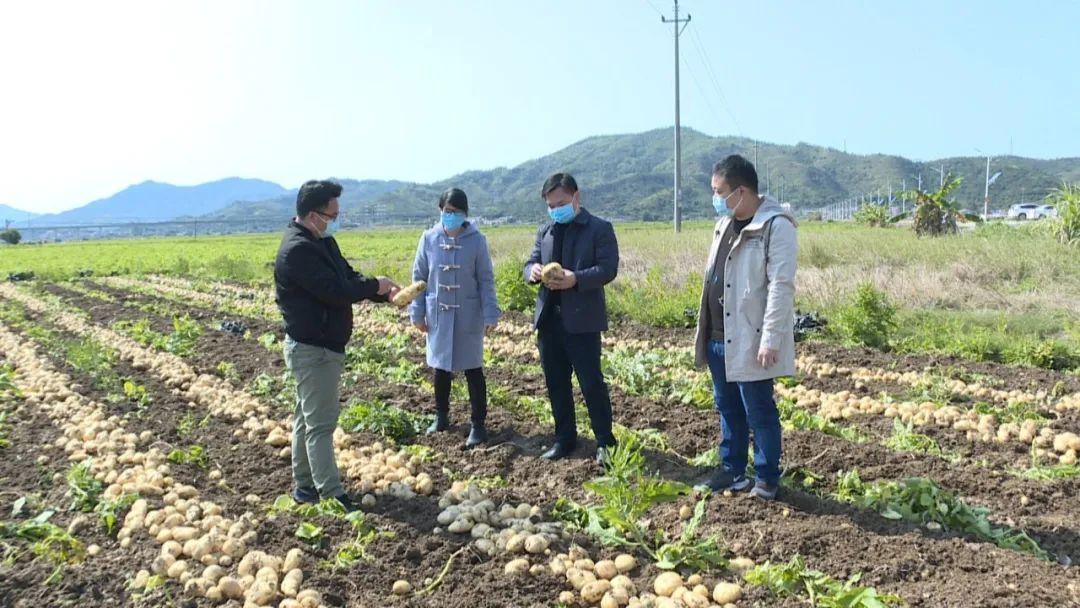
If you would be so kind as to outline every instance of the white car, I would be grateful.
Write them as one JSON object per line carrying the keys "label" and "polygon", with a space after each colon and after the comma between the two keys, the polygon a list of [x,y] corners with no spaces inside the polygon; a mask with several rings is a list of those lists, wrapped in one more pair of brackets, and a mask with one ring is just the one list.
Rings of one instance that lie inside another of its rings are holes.
{"label": "white car", "polygon": [[1052,218],[1056,218],[1058,214],[1057,208],[1053,205],[1041,205],[1039,209],[1042,215],[1039,217]]}
{"label": "white car", "polygon": [[1041,205],[1033,203],[1022,203],[1013,205],[1009,207],[1007,216],[1009,219],[1028,220],[1042,219],[1049,217],[1054,217],[1056,214],[1056,209],[1050,205]]}

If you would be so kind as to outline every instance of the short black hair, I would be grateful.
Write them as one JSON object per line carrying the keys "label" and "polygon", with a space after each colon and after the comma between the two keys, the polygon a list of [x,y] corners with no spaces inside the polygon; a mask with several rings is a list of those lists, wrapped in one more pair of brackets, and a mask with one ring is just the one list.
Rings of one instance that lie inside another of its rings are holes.
{"label": "short black hair", "polygon": [[313,211],[325,209],[333,198],[340,197],[343,189],[341,185],[329,180],[309,180],[302,185],[297,193],[296,210],[298,217],[302,217]]}
{"label": "short black hair", "polygon": [[458,188],[449,188],[441,195],[438,201],[438,208],[441,210],[448,204],[468,215],[468,200],[464,191]]}
{"label": "short black hair", "polygon": [[733,154],[716,163],[713,168],[713,175],[721,177],[733,189],[740,187],[746,187],[758,193],[758,176],[752,163],[740,155]]}
{"label": "short black hair", "polygon": [[545,182],[542,188],[541,195],[542,199],[556,189],[561,188],[572,194],[578,192],[578,186],[573,176],[568,173],[563,172],[559,172],[550,176]]}

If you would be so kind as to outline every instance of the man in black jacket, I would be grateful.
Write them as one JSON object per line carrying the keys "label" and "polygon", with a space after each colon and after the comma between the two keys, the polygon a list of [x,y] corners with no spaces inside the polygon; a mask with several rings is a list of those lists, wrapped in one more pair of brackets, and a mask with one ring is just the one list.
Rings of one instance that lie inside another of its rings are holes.
{"label": "man in black jacket", "polygon": [[296,216],[285,231],[275,262],[276,299],[283,316],[286,336],[284,351],[286,365],[297,381],[297,403],[293,421],[292,468],[295,486],[293,497],[299,502],[314,502],[335,497],[349,512],[358,508],[344,491],[335,459],[332,439],[339,415],[339,385],[345,358],[345,347],[352,334],[352,305],[363,300],[386,301],[396,293],[397,286],[385,277],[367,278],[356,272],[343,257],[333,235],[339,224],[339,197],[343,188],[334,182],[311,180],[302,185],[297,196]]}
{"label": "man in black jacket", "polygon": [[608,449],[615,445],[609,392],[601,368],[601,332],[608,330],[604,286],[616,278],[619,260],[618,244],[611,223],[594,216],[580,206],[580,195],[575,179],[567,173],[555,173],[544,183],[541,194],[552,220],[538,229],[533,251],[524,269],[525,279],[531,283],[540,283],[542,267],[556,261],[563,267],[565,275],[539,288],[533,326],[538,330],[538,346],[556,427],[555,444],[541,457],[552,460],[564,458],[576,447],[577,433],[571,381],[571,373],[576,373],[587,407],[592,428],[597,441],[597,462],[607,464]]}

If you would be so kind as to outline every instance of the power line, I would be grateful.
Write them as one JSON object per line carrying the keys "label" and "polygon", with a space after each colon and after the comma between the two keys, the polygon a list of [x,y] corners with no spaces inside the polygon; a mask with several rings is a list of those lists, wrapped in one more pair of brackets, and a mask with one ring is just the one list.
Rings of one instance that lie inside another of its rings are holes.
{"label": "power line", "polygon": [[719,112],[715,108],[710,100],[710,96],[705,91],[691,66],[690,62],[684,59],[682,61],[684,65],[690,73],[693,80],[698,90],[717,123],[718,125],[722,124],[723,120]]}
{"label": "power line", "polygon": [[691,32],[691,38],[705,66],[707,73],[711,80],[716,90],[721,102],[736,128],[737,133],[741,136],[745,136],[731,106],[726,97],[716,75],[706,51],[695,30]]}

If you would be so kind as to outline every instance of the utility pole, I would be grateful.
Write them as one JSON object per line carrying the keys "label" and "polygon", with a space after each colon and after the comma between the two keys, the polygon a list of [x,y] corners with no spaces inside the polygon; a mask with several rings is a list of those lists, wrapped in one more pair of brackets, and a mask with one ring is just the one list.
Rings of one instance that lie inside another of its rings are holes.
{"label": "utility pole", "polygon": [[[681,232],[681,215],[680,200],[681,178],[681,144],[680,103],[680,70],[679,39],[682,32],[691,20],[691,14],[687,14],[685,19],[679,19],[679,13],[678,0],[674,0],[674,18],[669,20],[661,14],[662,23],[673,23],[674,38],[675,84],[675,108],[674,151],[675,156],[673,213],[674,229],[676,233]],[[681,23],[685,25],[680,29]]]}
{"label": "utility pole", "polygon": [[754,143],[754,164],[755,170],[757,169],[758,165],[758,144],[755,140]]}
{"label": "utility pole", "polygon": [[935,171],[939,172],[939,189],[943,189],[943,182],[945,173],[943,164],[941,164],[939,168],[931,168]]}
{"label": "utility pole", "polygon": [[984,196],[984,209],[983,220],[987,219],[989,216],[989,186],[991,181],[990,178],[990,165],[991,157],[987,155],[986,170],[986,176]]}

